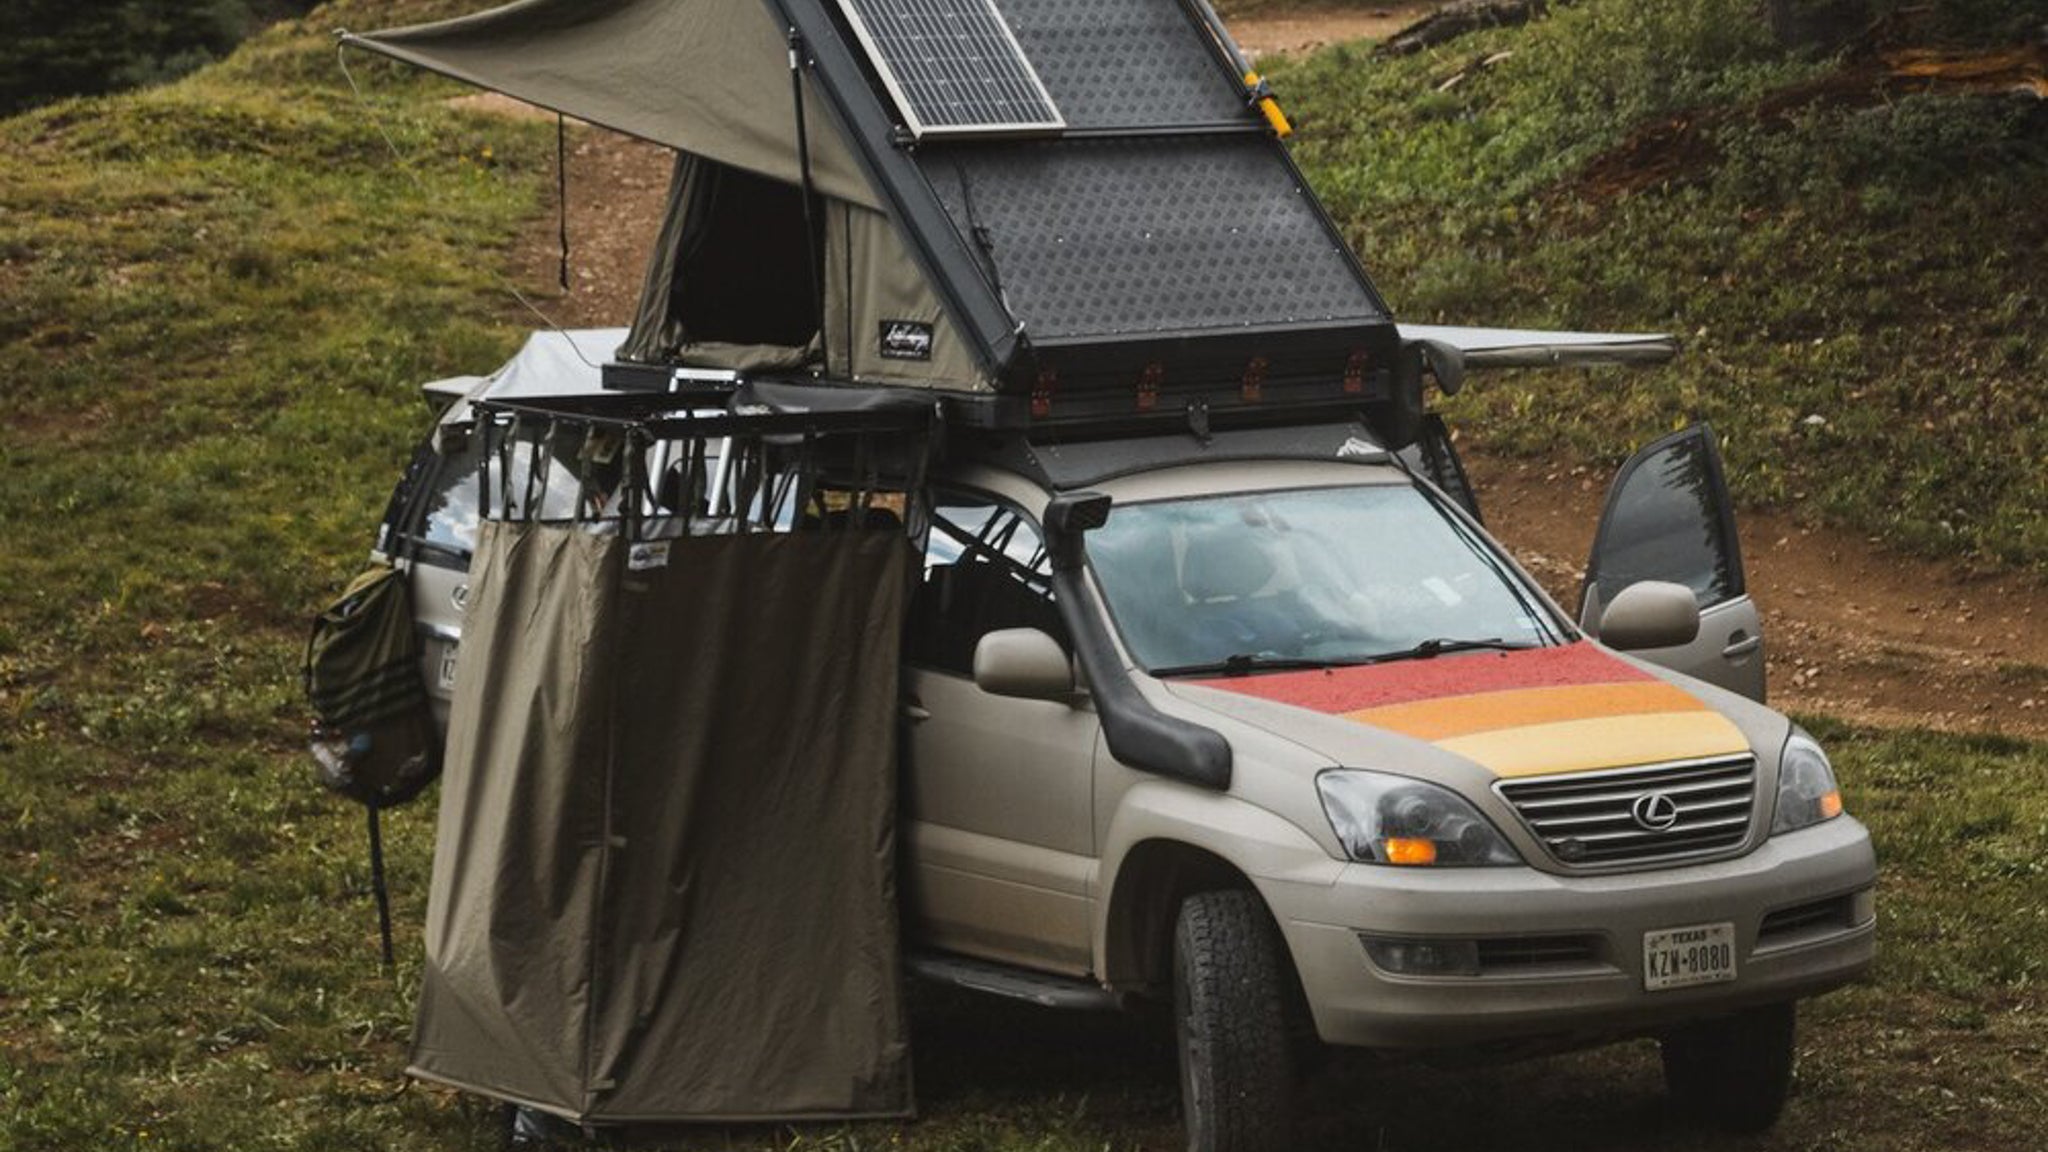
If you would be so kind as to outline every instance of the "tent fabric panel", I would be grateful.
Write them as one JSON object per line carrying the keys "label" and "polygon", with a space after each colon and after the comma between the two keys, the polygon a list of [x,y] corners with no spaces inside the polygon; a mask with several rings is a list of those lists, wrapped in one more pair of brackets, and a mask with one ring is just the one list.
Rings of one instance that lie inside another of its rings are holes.
{"label": "tent fabric panel", "polygon": [[428,909],[426,970],[415,1029],[412,1074],[589,1122],[898,1117],[911,1113],[908,1041],[900,990],[896,898],[896,715],[900,638],[911,553],[901,529],[696,537],[667,541],[662,565],[628,570],[629,540],[582,526],[490,522],[479,532]]}
{"label": "tent fabric panel", "polygon": [[[899,229],[887,214],[844,203],[833,203],[827,215],[826,306],[832,371],[859,382],[986,392],[994,387],[958,328],[952,322],[927,276],[910,252]],[[927,357],[917,358],[888,336],[907,325],[913,341],[924,339]]]}
{"label": "tent fabric panel", "polygon": [[620,360],[644,363],[665,362],[682,340],[681,324],[672,317],[672,299],[679,254],[688,234],[688,208],[701,161],[685,152],[677,154],[661,225],[653,245],[630,332],[616,352]]}
{"label": "tent fabric panel", "polygon": [[426,962],[411,1063],[415,1073],[572,1115],[584,1111],[592,962],[605,817],[598,781],[608,753],[607,716],[612,664],[602,657],[607,605],[595,591],[611,586],[621,559],[611,541],[579,532],[486,521],[479,533],[440,804],[425,940]]}
{"label": "tent fabric panel", "polygon": [[621,731],[613,799],[615,838],[604,911],[607,939],[593,1076],[615,1085],[591,1112],[594,1119],[903,1116],[910,1111],[908,1043],[899,983],[895,872],[895,747],[899,649],[910,553],[898,530],[716,536],[674,540],[663,568],[633,573],[625,586],[619,666],[635,670],[618,685]]}
{"label": "tent fabric panel", "polygon": [[[354,36],[347,42],[580,119],[791,183],[801,180],[786,38],[762,0],[518,0],[495,9],[445,21]],[[809,79],[805,99],[813,185],[828,195],[873,206],[880,203]]]}

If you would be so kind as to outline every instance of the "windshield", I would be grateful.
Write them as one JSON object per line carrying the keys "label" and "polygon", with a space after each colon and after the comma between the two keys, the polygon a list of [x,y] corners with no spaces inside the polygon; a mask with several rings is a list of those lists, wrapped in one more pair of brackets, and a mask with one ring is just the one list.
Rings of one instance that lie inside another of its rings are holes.
{"label": "windshield", "polygon": [[1088,557],[1118,629],[1138,663],[1153,672],[1245,669],[1301,663],[1350,663],[1398,655],[1427,656],[1474,640],[1505,648],[1553,643],[1562,639],[1554,618],[1477,537],[1413,487],[1389,485],[1290,490],[1116,505],[1106,525],[1087,536]]}

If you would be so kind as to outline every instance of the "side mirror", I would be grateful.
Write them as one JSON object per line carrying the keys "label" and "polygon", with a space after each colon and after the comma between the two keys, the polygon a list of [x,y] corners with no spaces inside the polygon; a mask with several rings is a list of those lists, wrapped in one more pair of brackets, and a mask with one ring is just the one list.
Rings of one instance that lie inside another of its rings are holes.
{"label": "side mirror", "polygon": [[1691,589],[1679,584],[1662,581],[1639,581],[1625,587],[1601,613],[1598,631],[1602,642],[1615,649],[1634,650],[1676,647],[1692,643],[1700,632],[1701,616],[1696,597]]}
{"label": "side mirror", "polygon": [[994,695],[1032,699],[1065,700],[1075,693],[1075,679],[1070,658],[1052,637],[1035,627],[990,631],[980,639],[975,650],[973,665],[975,683],[984,691]]}

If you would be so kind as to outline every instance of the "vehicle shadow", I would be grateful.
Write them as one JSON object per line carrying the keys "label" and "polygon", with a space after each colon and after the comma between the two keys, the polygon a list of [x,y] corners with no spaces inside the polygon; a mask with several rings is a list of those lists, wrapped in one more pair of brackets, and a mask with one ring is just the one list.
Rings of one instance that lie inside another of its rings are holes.
{"label": "vehicle shadow", "polygon": [[[1421,1060],[1332,1052],[1305,1079],[1298,1096],[1296,1147],[1378,1150],[1504,1149],[1632,1152],[1638,1149],[1742,1149],[1757,1143],[1701,1130],[1672,1108],[1665,1095],[1655,1045],[1642,1042],[1507,1063]],[[1017,1129],[1055,1129],[1091,1147],[1168,1149],[1180,1147],[1177,1071],[1166,1015],[1065,1012],[943,988],[920,985],[911,998],[913,1053],[922,1125],[980,1124],[998,1116]]]}

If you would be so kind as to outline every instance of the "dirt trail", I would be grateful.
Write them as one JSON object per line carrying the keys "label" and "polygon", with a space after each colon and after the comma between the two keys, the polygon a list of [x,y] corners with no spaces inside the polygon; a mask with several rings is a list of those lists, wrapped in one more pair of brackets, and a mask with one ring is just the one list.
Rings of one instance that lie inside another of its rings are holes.
{"label": "dirt trail", "polygon": [[1246,54],[1255,59],[1268,54],[1305,52],[1334,43],[1367,38],[1383,39],[1414,22],[1437,5],[1408,3],[1366,7],[1317,6],[1231,18],[1226,21],[1233,37]]}
{"label": "dirt trail", "polygon": [[[1902,558],[1853,533],[1799,526],[1788,514],[1750,513],[1742,518],[1743,548],[1753,594],[1765,615],[1771,701],[1779,707],[1871,722],[2048,737],[2048,583],[2023,575],[1980,576],[1958,566]],[[571,289],[560,291],[555,220],[540,222],[515,255],[516,281],[541,308],[566,327],[629,323],[660,216],[671,162],[668,151],[599,130],[572,129],[569,169]],[[1476,456],[1468,462],[1490,527],[1562,601],[1574,593],[1608,478],[1583,468]],[[1425,5],[1245,17],[1231,23],[1248,52],[1295,51],[1340,39],[1388,34],[1413,18]],[[498,96],[471,96],[460,103],[483,112],[529,116],[533,110]]]}
{"label": "dirt trail", "polygon": [[[1749,588],[1764,617],[1770,701],[1783,710],[1822,713],[1873,723],[2048,737],[2048,589],[2039,578],[2016,574],[1980,575],[1954,565],[1899,556],[1854,533],[1802,526],[1785,513],[1752,511],[1737,517]],[[1473,452],[1466,461],[1489,529],[1564,603],[1573,603],[1609,477],[1582,467],[1498,459]]]}

